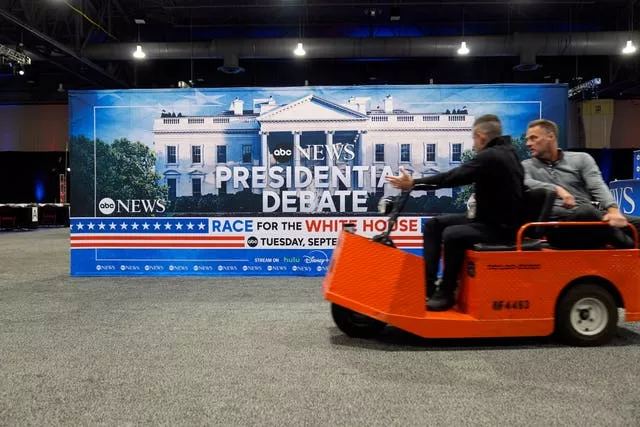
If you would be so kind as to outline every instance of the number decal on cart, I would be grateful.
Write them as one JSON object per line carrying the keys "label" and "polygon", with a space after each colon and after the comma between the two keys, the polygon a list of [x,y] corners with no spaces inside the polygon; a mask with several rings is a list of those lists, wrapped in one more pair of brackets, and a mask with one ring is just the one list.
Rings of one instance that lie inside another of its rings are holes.
{"label": "number decal on cart", "polygon": [[500,300],[494,301],[492,303],[493,310],[497,311],[505,309],[506,310],[526,310],[530,308],[530,304],[529,300],[508,300],[506,301]]}

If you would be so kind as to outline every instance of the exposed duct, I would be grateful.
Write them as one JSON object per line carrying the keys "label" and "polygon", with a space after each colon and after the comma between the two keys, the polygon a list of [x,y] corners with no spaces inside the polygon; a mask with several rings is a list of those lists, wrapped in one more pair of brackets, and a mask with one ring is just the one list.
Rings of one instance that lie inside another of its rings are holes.
{"label": "exposed duct", "polygon": [[[464,37],[471,50],[471,56],[489,57],[494,56],[519,56],[523,54],[528,57],[543,56],[558,56],[617,55],[627,40],[632,39],[637,45],[640,41],[640,32],[621,31],[616,32],[535,33],[517,34],[510,36],[476,36]],[[304,43],[308,58],[398,58],[445,57],[454,55],[461,41],[459,36],[453,37],[424,37],[412,38],[404,37],[382,38],[305,38]],[[257,59],[279,59],[292,57],[292,49],[299,40],[291,38],[279,38],[277,39],[223,39],[208,41],[163,43],[150,42],[142,44],[148,59],[164,60],[175,59],[190,59],[223,58],[233,52],[238,58]],[[129,60],[136,43],[107,43],[87,46],[82,52],[83,56],[96,60]]]}

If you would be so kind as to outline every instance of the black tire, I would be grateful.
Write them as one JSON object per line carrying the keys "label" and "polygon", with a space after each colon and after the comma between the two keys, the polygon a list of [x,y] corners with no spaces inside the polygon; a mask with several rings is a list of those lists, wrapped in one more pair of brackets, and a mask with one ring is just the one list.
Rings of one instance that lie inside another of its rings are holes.
{"label": "black tire", "polygon": [[607,290],[600,286],[592,284],[579,284],[569,290],[558,304],[556,312],[556,332],[563,341],[571,345],[582,346],[596,346],[608,343],[616,333],[618,320],[618,312],[616,304],[612,296]]}
{"label": "black tire", "polygon": [[338,328],[349,337],[358,338],[372,338],[378,335],[383,330],[386,325],[385,323],[336,304],[331,304],[331,311],[333,319]]}

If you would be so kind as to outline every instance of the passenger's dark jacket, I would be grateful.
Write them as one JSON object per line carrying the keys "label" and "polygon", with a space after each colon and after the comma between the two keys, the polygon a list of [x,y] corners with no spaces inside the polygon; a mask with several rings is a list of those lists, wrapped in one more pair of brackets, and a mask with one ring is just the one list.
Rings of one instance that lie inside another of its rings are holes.
{"label": "passenger's dark jacket", "polygon": [[440,188],[450,188],[475,183],[475,194],[477,204],[475,221],[483,223],[500,233],[515,233],[524,222],[524,170],[512,144],[510,136],[501,136],[490,141],[485,148],[472,159],[449,171],[432,176],[415,179],[414,184],[428,184],[435,185]]}

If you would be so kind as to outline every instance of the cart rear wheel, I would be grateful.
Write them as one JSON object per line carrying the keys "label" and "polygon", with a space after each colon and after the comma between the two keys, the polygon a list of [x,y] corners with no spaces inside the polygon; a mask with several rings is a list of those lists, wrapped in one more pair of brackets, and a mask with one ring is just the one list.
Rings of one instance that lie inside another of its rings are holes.
{"label": "cart rear wheel", "polygon": [[608,343],[613,337],[617,329],[618,315],[616,304],[611,294],[602,287],[591,284],[581,284],[569,290],[558,305],[556,316],[556,330],[561,338],[571,345],[586,346],[595,346]]}
{"label": "cart rear wheel", "polygon": [[332,304],[331,307],[332,316],[335,323],[342,332],[351,337],[358,338],[372,338],[378,335],[386,325],[385,323],[336,304]]}

